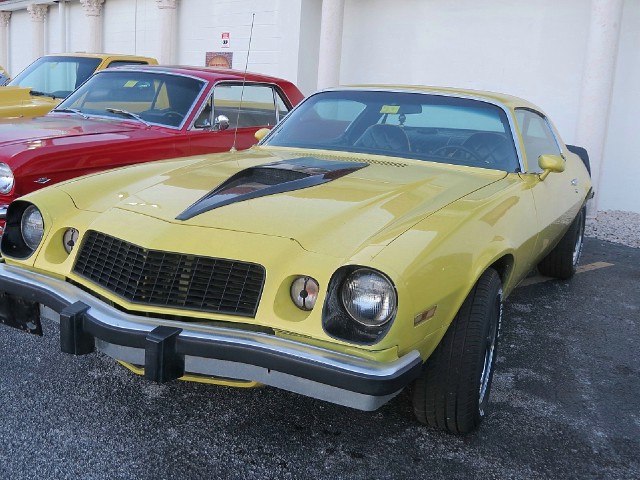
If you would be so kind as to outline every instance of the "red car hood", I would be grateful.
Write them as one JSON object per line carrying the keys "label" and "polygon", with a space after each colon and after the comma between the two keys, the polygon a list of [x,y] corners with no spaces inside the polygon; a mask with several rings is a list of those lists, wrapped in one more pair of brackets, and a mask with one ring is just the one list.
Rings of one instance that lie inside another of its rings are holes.
{"label": "red car hood", "polygon": [[0,146],[37,140],[43,140],[71,136],[126,132],[146,128],[143,124],[139,126],[134,123],[96,119],[85,119],[77,115],[48,115],[42,117],[13,119],[0,121]]}

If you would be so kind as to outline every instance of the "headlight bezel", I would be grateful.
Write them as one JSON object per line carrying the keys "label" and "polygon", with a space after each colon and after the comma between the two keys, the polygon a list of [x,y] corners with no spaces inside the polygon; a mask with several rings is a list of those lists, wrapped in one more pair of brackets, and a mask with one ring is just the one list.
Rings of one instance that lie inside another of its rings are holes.
{"label": "headlight bezel", "polygon": [[[30,202],[20,200],[16,200],[10,204],[7,210],[5,227],[0,244],[2,256],[24,260],[28,258],[42,245],[46,228],[46,221],[42,212],[37,206]],[[28,245],[24,238],[22,229],[23,219],[27,211],[30,207],[34,207],[39,213],[42,218],[42,235],[37,245]]]}
{"label": "headlight bezel", "polygon": [[[386,334],[393,324],[398,312],[398,293],[394,283],[389,276],[378,270],[368,267],[357,265],[340,267],[332,276],[329,284],[323,308],[322,322],[324,331],[333,338],[361,345],[371,345],[380,341]],[[385,321],[374,325],[367,325],[354,319],[345,306],[342,300],[342,289],[352,274],[360,270],[364,270],[381,277],[387,282],[393,291],[395,298],[395,307],[391,313]]]}

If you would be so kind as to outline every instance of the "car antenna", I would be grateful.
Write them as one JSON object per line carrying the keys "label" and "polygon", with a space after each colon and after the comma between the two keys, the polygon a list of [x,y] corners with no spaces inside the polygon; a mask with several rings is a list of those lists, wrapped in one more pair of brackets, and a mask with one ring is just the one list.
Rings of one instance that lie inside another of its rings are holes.
{"label": "car antenna", "polygon": [[244,87],[245,87],[249,58],[251,47],[252,37],[255,17],[255,13],[253,13],[248,47],[246,60],[245,67],[242,84],[240,101],[238,106],[235,126],[234,133],[234,138],[232,146],[230,150],[232,152],[236,152],[236,146],[237,134],[239,126],[239,121],[240,113],[243,101]]}

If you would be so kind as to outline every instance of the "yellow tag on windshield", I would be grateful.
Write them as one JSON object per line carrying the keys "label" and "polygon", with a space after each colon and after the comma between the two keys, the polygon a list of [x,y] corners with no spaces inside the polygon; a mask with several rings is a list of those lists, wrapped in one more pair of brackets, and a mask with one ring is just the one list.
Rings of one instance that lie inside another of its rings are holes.
{"label": "yellow tag on windshield", "polygon": [[127,88],[134,87],[137,83],[138,82],[134,80],[130,80],[125,83],[124,87],[129,87]]}
{"label": "yellow tag on windshield", "polygon": [[383,105],[381,108],[380,113],[383,114],[397,114],[400,108],[400,106],[396,105]]}

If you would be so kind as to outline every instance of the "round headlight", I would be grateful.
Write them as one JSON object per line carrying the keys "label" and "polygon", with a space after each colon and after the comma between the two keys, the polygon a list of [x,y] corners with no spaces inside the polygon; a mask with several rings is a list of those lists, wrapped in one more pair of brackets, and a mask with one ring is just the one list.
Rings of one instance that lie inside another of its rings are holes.
{"label": "round headlight", "polygon": [[25,209],[21,221],[21,231],[22,237],[25,243],[30,249],[35,250],[42,240],[44,232],[44,222],[40,211],[33,204]]}
{"label": "round headlight", "polygon": [[0,194],[8,194],[12,190],[15,181],[13,173],[10,167],[5,163],[0,163]]}
{"label": "round headlight", "polygon": [[306,276],[296,278],[292,283],[290,291],[291,297],[295,305],[302,310],[309,311],[313,309],[318,298],[319,286],[318,282],[313,278]]}
{"label": "round headlight", "polygon": [[367,269],[358,269],[349,275],[342,286],[342,302],[347,312],[356,322],[369,327],[378,327],[392,319],[395,314],[397,306],[397,296],[394,286],[385,276],[375,271]]}

